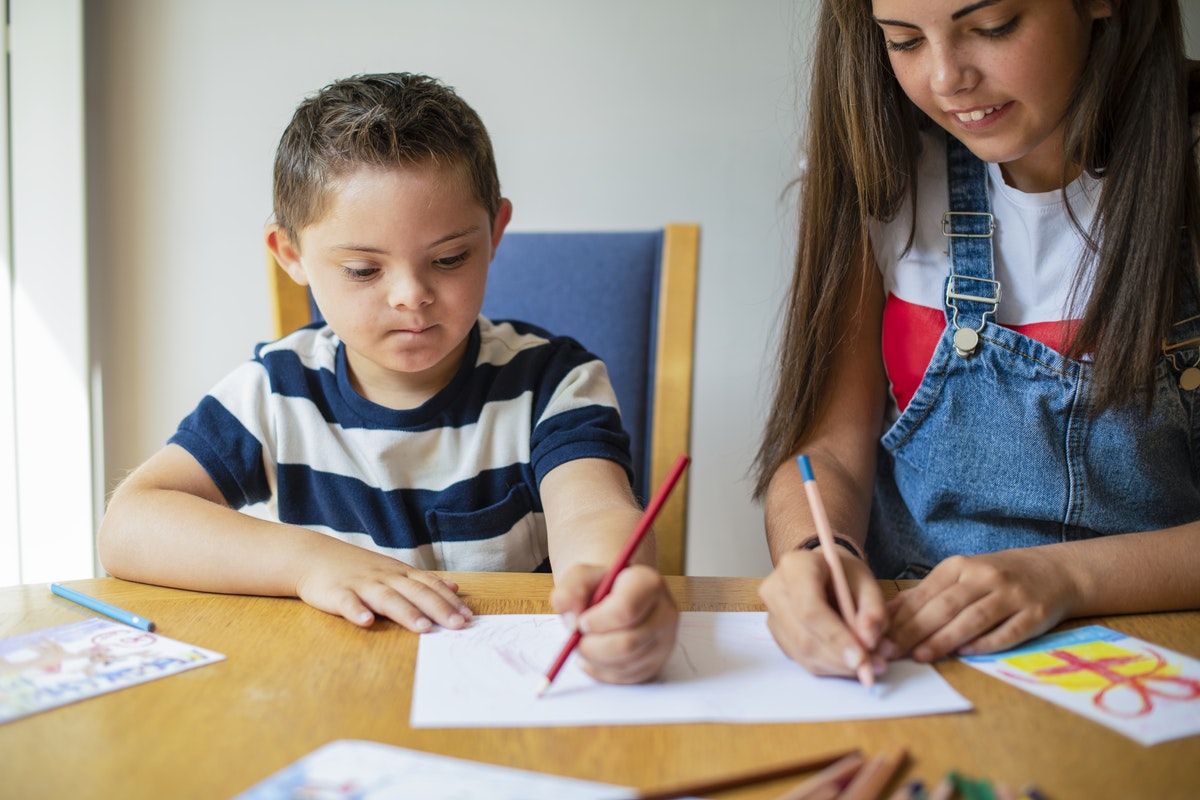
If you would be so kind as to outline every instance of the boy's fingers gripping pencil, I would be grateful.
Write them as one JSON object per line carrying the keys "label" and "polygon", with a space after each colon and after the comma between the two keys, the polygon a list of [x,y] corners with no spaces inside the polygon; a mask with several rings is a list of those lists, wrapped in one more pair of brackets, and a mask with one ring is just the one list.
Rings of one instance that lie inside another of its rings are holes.
{"label": "boy's fingers gripping pencil", "polygon": [[155,626],[152,621],[134,614],[130,612],[57,583],[51,583],[50,588],[54,594],[128,625],[151,632],[155,630]]}
{"label": "boy's fingers gripping pencil", "polygon": [[[825,560],[831,573],[835,594],[841,614],[847,626],[854,636],[854,622],[855,606],[844,570],[837,552],[833,531],[823,504],[808,457],[801,454],[797,460],[816,527],[818,537]],[[874,688],[874,675],[868,658],[864,658],[857,668],[857,674],[862,685],[869,689]]]}
{"label": "boy's fingers gripping pencil", "polygon": [[[689,456],[681,454],[677,459],[646,508],[618,557],[595,590],[589,602],[588,607],[595,605],[608,595],[617,576],[626,566],[690,461]],[[577,626],[545,676],[536,696],[540,697],[546,692],[571,653],[583,636]]]}

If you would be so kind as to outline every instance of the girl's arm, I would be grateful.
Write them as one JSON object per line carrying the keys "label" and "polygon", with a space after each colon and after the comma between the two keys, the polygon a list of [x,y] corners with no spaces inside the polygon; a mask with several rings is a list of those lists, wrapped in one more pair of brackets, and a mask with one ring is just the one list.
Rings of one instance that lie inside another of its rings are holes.
{"label": "girl's arm", "polygon": [[654,678],[674,649],[678,617],[676,605],[655,565],[656,559],[652,533],[646,536],[627,568],[620,573],[609,595],[590,609],[586,607],[595,589],[612,566],[641,517],[622,467],[603,459],[579,459],[558,466],[544,477],[539,487],[549,536],[549,549],[556,585],[550,600],[557,611],[585,632],[576,651],[586,671],[598,679],[609,683],[636,683]]}
{"label": "girl's arm", "polygon": [[367,627],[379,613],[417,632],[430,629],[432,621],[446,627],[461,627],[471,613],[457,596],[455,585],[389,557],[301,527],[256,519],[230,508],[208,474],[192,455],[177,445],[167,445],[124,481],[113,495],[97,535],[101,561],[111,574],[130,580],[204,591],[272,596],[297,596],[315,607]]}
{"label": "girl's arm", "polygon": [[[843,624],[837,608],[830,605],[830,577],[821,552],[795,549],[817,535],[795,459],[789,459],[777,469],[765,496],[765,522],[769,548],[776,568],[759,589],[768,610],[768,626],[786,654],[817,674],[851,675],[878,642],[886,624],[882,594],[867,565],[842,547],[837,548],[856,602],[854,634]],[[862,270],[861,284],[844,288],[858,303],[850,302],[841,345],[836,352],[822,413],[796,451],[809,455],[831,522],[838,535],[853,541],[862,552],[871,508],[878,440],[881,433],[886,386],[881,349],[881,327],[884,297],[880,275],[873,262]]]}
{"label": "girl's arm", "polygon": [[1009,550],[969,557],[954,557],[941,562],[919,585],[898,595],[890,604],[892,624],[882,651],[887,657],[899,657],[909,653],[918,661],[931,661],[952,653],[971,654],[1004,650],[1049,630],[1063,620],[1080,617],[1200,608],[1200,522],[1164,530],[1109,536],[1081,541]]}

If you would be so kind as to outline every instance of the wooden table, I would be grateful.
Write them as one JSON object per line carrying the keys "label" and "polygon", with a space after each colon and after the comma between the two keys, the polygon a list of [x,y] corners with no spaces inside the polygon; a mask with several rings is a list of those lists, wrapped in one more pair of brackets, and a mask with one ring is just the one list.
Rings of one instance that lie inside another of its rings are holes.
{"label": "wooden table", "polygon": [[[950,769],[1019,787],[1033,782],[1052,800],[1112,798],[1200,798],[1200,736],[1147,747],[952,660],[937,668],[976,708],[967,713],[872,721],[782,724],[690,724],[545,728],[413,729],[408,725],[417,637],[386,621],[364,631],[293,599],[212,595],[148,586],[105,578],[71,582],[73,587],[155,620],[160,634],[223,653],[227,660],[0,725],[0,796],[16,798],[228,798],[334,739],[364,739],[479,761],[651,789],[786,763],[808,755],[855,748],[874,754],[906,746],[911,754],[903,775],[934,782]],[[549,575],[450,574],[476,614],[548,613]],[[80,620],[92,613],[51,594],[46,583],[0,589],[0,638]],[[667,579],[683,610],[761,610],[756,578],[683,577]],[[1106,618],[1102,624],[1200,658],[1200,611]],[[733,800],[775,797],[798,779],[792,778],[718,795]]]}

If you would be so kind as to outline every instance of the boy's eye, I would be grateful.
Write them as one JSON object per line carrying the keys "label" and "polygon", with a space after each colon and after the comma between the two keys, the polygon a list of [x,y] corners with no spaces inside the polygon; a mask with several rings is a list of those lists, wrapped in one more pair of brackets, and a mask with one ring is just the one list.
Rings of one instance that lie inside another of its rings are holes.
{"label": "boy's eye", "polygon": [[452,269],[460,265],[466,261],[469,255],[469,251],[463,251],[462,253],[437,259],[434,262],[437,267],[444,269]]}
{"label": "boy's eye", "polygon": [[342,269],[344,275],[352,280],[359,281],[364,281],[369,279],[375,275],[379,270],[374,267],[366,267],[356,268],[347,266]]}

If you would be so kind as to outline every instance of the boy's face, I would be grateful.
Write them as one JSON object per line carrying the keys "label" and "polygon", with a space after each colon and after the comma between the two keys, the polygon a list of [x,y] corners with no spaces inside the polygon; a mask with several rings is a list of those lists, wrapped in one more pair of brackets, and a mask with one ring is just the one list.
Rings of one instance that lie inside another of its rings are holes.
{"label": "boy's face", "polygon": [[329,325],[345,343],[352,384],[365,398],[392,408],[414,408],[448,384],[460,365],[469,334],[483,303],[488,267],[511,214],[511,205],[505,200],[493,224],[459,171],[428,165],[399,168],[362,167],[340,179],[330,194],[324,218],[298,232],[299,248],[294,248],[277,228],[268,232],[268,241],[280,263],[298,283],[309,287]]}

